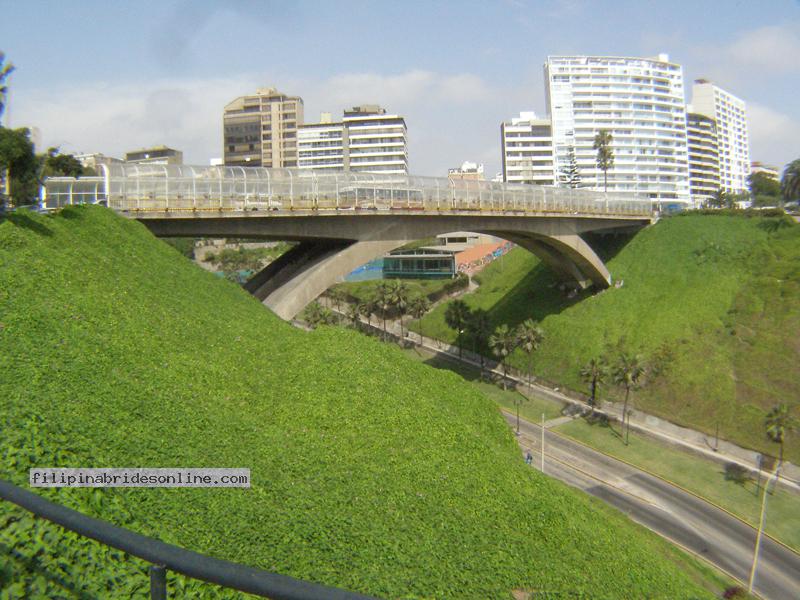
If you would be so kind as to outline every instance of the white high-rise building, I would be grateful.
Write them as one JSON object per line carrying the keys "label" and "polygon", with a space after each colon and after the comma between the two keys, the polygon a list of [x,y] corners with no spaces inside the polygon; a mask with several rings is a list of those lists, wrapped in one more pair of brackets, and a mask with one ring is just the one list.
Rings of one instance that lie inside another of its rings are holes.
{"label": "white high-rise building", "polygon": [[691,106],[687,115],[687,127],[689,158],[690,192],[692,202],[698,206],[706,203],[713,198],[720,188],[719,152],[715,121],[707,116],[691,112]]}
{"label": "white high-rise building", "polygon": [[550,119],[538,119],[534,112],[521,112],[519,118],[514,118],[501,124],[502,161],[503,182],[547,185],[554,185],[556,178],[554,159],[552,131]]}
{"label": "white high-rise building", "polygon": [[716,122],[716,131],[718,140],[720,171],[720,185],[723,191],[730,193],[742,193],[748,191],[747,178],[750,173],[750,154],[745,102],[704,79],[699,79],[694,82],[692,90],[692,103],[693,111],[711,118]]}
{"label": "white high-rise building", "polygon": [[305,169],[407,174],[408,168],[406,126],[403,117],[386,113],[385,109],[374,105],[363,105],[345,111],[342,122],[333,123],[329,113],[323,113],[320,123],[302,125],[298,132],[298,167]]}
{"label": "white high-rise building", "polygon": [[545,64],[546,100],[552,123],[553,144],[556,158],[555,172],[560,173],[568,169],[570,147],[574,148],[582,186],[604,189],[604,173],[596,165],[596,151],[593,147],[595,135],[604,129],[611,134],[614,163],[607,174],[609,192],[631,192],[660,201],[689,203],[689,186],[686,117],[682,68],[663,54],[655,58],[580,56],[550,56]]}

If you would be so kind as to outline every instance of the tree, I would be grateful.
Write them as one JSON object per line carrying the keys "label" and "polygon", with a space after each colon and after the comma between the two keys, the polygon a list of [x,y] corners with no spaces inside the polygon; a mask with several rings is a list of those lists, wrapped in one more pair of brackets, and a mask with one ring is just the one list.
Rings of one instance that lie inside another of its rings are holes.
{"label": "tree", "polygon": [[544,333],[538,323],[532,319],[528,319],[518,326],[516,333],[519,347],[528,355],[528,386],[530,391],[532,388],[532,360],[533,354],[539,347],[544,337]]}
{"label": "tree", "polygon": [[568,165],[562,172],[566,184],[572,189],[580,187],[581,177],[576,158],[574,146],[569,146],[568,153]]}
{"label": "tree", "polygon": [[335,307],[337,311],[340,311],[341,303],[345,301],[346,297],[344,292],[340,288],[334,287],[329,290],[327,295]]}
{"label": "tree", "polygon": [[[473,340],[473,352],[478,353],[479,348],[487,345],[490,336],[492,332],[490,319],[487,311],[481,309],[477,309],[471,314],[467,324],[467,329]],[[480,376],[482,380],[484,375],[485,359],[482,350],[479,354],[480,358]]]}
{"label": "tree", "polygon": [[361,310],[361,315],[368,319],[368,327],[371,327],[371,318],[375,313],[377,309],[377,302],[373,299],[368,299],[359,305]]}
{"label": "tree", "polygon": [[717,189],[713,194],[707,201],[708,206],[712,208],[724,208],[727,203],[727,195],[725,191],[721,189]]}
{"label": "tree", "polygon": [[41,163],[40,159],[36,156],[33,143],[30,139],[30,132],[27,128],[11,129],[0,127],[0,171],[4,172],[9,180],[11,195],[14,204],[18,206],[33,203],[38,194]]}
{"label": "tree", "polygon": [[603,358],[592,358],[581,370],[580,374],[583,381],[589,384],[590,388],[590,405],[593,414],[597,403],[597,389],[603,383],[608,374],[608,366]]}
{"label": "tree", "polygon": [[457,335],[457,344],[459,348],[459,357],[463,357],[462,346],[462,335],[469,320],[471,312],[469,308],[463,300],[457,299],[449,303],[445,311],[445,321],[448,327],[456,331]]}
{"label": "tree", "polygon": [[750,174],[747,178],[748,185],[753,199],[759,196],[765,196],[779,198],[781,194],[781,189],[780,182],[775,178],[763,172],[756,172]]}
{"label": "tree", "polygon": [[780,403],[771,409],[765,418],[765,424],[766,434],[769,439],[779,445],[779,466],[783,461],[784,444],[786,436],[797,427],[796,420],[792,417],[786,404]]}
{"label": "tree", "polygon": [[210,253],[206,254],[203,260],[213,264],[224,273],[226,279],[238,283],[242,283],[248,277],[242,272],[252,272],[260,269],[264,260],[263,254],[256,249],[251,249],[240,246],[237,248],[224,248],[218,254]]}
{"label": "tree", "polygon": [[503,369],[503,389],[507,390],[507,359],[517,347],[518,339],[515,332],[509,329],[508,325],[504,324],[495,329],[489,340],[489,346],[493,353],[499,360]]}
{"label": "tree", "polygon": [[80,162],[72,154],[60,154],[58,148],[50,147],[42,158],[42,178],[52,176],[79,177],[86,174],[86,170]]}
{"label": "tree", "polygon": [[314,301],[306,307],[303,313],[304,319],[309,326],[313,329],[323,322],[324,318],[322,307],[318,302]]}
{"label": "tree", "polygon": [[611,146],[613,138],[610,132],[606,130],[600,130],[595,136],[593,148],[597,151],[596,163],[598,168],[604,172],[604,191],[607,192],[607,172],[614,164],[614,155]]}
{"label": "tree", "polygon": [[390,299],[392,306],[396,308],[399,314],[401,330],[401,343],[405,336],[403,324],[403,317],[406,313],[409,301],[409,292],[407,284],[405,282],[398,280],[394,280],[390,286]]}
{"label": "tree", "polygon": [[410,313],[417,321],[420,332],[421,343],[424,343],[424,338],[421,323],[421,319],[430,309],[431,304],[429,299],[425,295],[420,295],[413,298],[410,303]]}
{"label": "tree", "polygon": [[353,303],[348,305],[347,316],[351,323],[354,328],[358,329],[362,312],[362,303]]}
{"label": "tree", "polygon": [[14,65],[8,61],[4,66],[5,54],[0,50],[0,117],[1,119],[6,107],[8,94],[8,87],[7,82],[10,75],[15,69]]}
{"label": "tree", "polygon": [[392,293],[387,283],[383,282],[376,287],[374,300],[378,309],[380,309],[383,322],[383,339],[385,340],[387,335],[386,324],[386,319],[387,313],[392,304]]}
{"label": "tree", "polygon": [[800,159],[796,159],[787,165],[784,170],[781,182],[781,188],[784,200],[788,202],[796,200],[800,200]]}
{"label": "tree", "polygon": [[[638,389],[645,372],[645,368],[641,357],[622,353],[619,357],[618,361],[613,370],[613,378],[615,383],[625,388],[625,398],[623,410],[623,427],[625,430],[625,445],[629,444],[629,428],[628,405],[630,392],[633,389]],[[627,419],[628,425],[625,429],[625,423]]]}

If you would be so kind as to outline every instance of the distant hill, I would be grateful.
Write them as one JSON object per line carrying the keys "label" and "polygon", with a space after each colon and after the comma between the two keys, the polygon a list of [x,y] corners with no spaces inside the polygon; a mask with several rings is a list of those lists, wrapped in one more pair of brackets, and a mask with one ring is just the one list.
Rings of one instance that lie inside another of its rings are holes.
{"label": "distant hill", "polygon": [[[632,237],[594,236],[588,239],[606,261],[614,279],[623,285],[602,292],[590,291],[570,299],[560,292],[552,273],[534,257],[520,248],[488,267],[480,276],[482,287],[464,298],[470,306],[488,309],[493,323],[515,325],[527,318],[541,319],[546,339],[534,358],[534,373],[550,381],[576,390],[587,391],[579,376],[580,367],[596,356],[614,357],[622,350],[637,352],[660,366],[662,373],[634,395],[636,407],[676,422],[714,434],[718,422],[721,435],[735,442],[775,455],[778,448],[764,437],[763,417],[777,403],[786,402],[800,415],[800,227],[787,217],[754,217],[723,215],[685,215],[665,219]],[[456,338],[444,323],[443,304],[422,320],[425,333],[449,340]],[[787,443],[787,458],[800,463],[800,436],[790,436]],[[520,352],[514,357],[515,365],[526,369],[527,359]],[[620,396],[615,390],[604,389],[602,396]]]}
{"label": "distant hill", "polygon": [[[493,404],[458,377],[407,360],[398,349],[341,329],[302,332],[281,321],[235,285],[204,272],[138,224],[98,207],[73,207],[53,217],[18,214],[0,224],[0,468],[2,475],[25,487],[30,466],[250,467],[253,489],[39,490],[43,495],[149,535],[205,553],[310,580],[390,598],[510,598],[513,589],[544,590],[575,598],[712,598],[706,587],[720,584],[708,570],[616,512],[524,465],[514,438]],[[31,518],[3,503],[0,507],[0,585],[13,597],[146,597],[144,565]],[[179,597],[218,597],[220,593],[178,580],[171,582]]]}

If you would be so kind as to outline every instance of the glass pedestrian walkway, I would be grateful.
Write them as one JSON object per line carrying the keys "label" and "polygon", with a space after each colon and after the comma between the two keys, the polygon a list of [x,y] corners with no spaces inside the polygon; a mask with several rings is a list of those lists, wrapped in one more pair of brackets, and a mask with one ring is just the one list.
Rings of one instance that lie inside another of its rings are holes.
{"label": "glass pedestrian walkway", "polygon": [[482,181],[358,172],[317,172],[309,170],[242,167],[134,164],[101,165],[101,176],[76,178],[54,177],[46,179],[41,191],[41,202],[44,209],[51,210],[74,204],[96,203],[144,217],[158,213],[171,213],[212,211],[224,213],[254,212],[261,215],[293,211],[416,211],[422,212],[467,211],[514,213],[551,213],[650,216],[654,207],[649,199],[589,190]]}

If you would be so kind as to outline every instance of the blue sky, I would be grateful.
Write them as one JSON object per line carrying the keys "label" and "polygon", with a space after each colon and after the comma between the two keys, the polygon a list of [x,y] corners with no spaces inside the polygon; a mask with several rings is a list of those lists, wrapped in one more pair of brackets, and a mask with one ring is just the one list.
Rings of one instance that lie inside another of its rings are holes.
{"label": "blue sky", "polygon": [[304,98],[307,121],[316,121],[323,110],[339,116],[345,107],[358,103],[378,103],[406,117],[409,133],[409,159],[413,173],[440,175],[465,160],[484,162],[489,175],[500,169],[499,123],[525,109],[545,113],[542,66],[548,54],[590,54],[651,56],[663,51],[683,66],[688,95],[693,78],[706,77],[748,102],[752,158],[781,166],[800,155],[800,8],[797,0],[712,0],[676,1],[528,0],[436,2],[341,1],[288,2],[267,0],[150,2],[0,0],[0,49],[18,67],[11,80],[10,125],[38,127],[42,146],[59,145],[66,152],[100,152],[119,156],[126,150],[162,143],[184,150],[186,162],[204,164],[221,154],[221,114],[225,102],[268,85]]}

